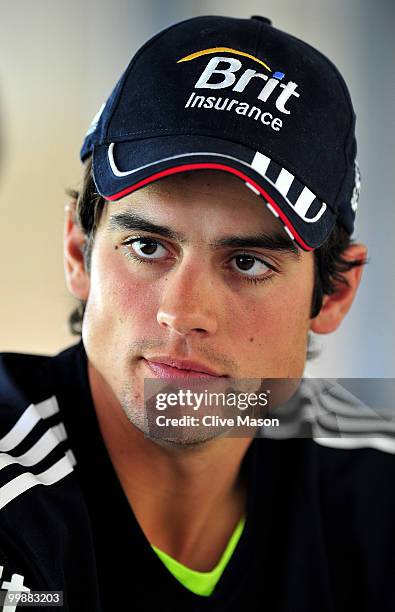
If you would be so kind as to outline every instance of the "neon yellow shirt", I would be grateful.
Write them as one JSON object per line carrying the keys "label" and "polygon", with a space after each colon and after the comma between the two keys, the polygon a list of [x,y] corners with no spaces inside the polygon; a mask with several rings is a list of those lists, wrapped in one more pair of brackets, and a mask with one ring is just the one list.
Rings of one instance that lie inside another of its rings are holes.
{"label": "neon yellow shirt", "polygon": [[210,572],[202,572],[193,570],[182,564],[153,545],[151,545],[154,550],[167,568],[182,585],[197,595],[206,596],[211,595],[235,549],[243,531],[245,523],[245,517],[243,516],[236,527],[217,565]]}

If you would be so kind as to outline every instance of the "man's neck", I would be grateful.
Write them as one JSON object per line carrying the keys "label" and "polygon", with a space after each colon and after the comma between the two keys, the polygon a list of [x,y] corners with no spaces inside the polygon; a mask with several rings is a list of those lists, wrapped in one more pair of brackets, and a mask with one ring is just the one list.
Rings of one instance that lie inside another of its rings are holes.
{"label": "man's neck", "polygon": [[94,404],[100,429],[109,455],[122,487],[136,518],[149,542],[191,568],[200,571],[210,571],[219,560],[233,531],[246,509],[247,492],[245,475],[241,471],[242,462],[251,440],[246,438],[220,438],[184,449],[161,445],[147,438],[129,421],[108,385],[103,389],[103,380],[91,365],[88,370]]}

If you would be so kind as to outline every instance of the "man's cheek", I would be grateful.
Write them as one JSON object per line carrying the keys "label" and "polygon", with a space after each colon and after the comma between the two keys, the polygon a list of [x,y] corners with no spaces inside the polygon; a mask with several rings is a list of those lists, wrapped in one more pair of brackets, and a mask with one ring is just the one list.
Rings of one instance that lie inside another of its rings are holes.
{"label": "man's cheek", "polygon": [[295,300],[295,296],[289,295],[283,293],[281,297],[271,297],[261,301],[260,305],[251,307],[240,326],[240,333],[234,336],[243,346],[239,348],[246,360],[245,366],[259,376],[270,371],[275,375],[286,376],[300,369],[300,364],[304,359],[307,339],[308,323],[307,316],[309,305],[305,300]]}
{"label": "man's cheek", "polygon": [[156,322],[157,300],[157,290],[153,284],[139,282],[134,279],[129,278],[127,279],[118,279],[116,284],[112,285],[110,306],[114,316],[120,324],[125,322],[129,323],[136,323],[140,322],[150,326]]}
{"label": "man's cheek", "polygon": [[153,289],[148,283],[143,281],[129,269],[124,260],[106,251],[98,252],[92,266],[91,289],[89,299],[91,307],[95,310],[97,315],[108,320],[121,321],[132,318],[140,311],[152,301],[151,296]]}

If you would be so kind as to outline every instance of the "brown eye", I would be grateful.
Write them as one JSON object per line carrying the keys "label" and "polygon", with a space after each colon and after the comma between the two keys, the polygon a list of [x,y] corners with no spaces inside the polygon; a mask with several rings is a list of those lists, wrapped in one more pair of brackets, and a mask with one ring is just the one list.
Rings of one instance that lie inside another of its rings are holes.
{"label": "brown eye", "polygon": [[237,265],[240,270],[246,271],[251,269],[255,262],[255,258],[249,255],[238,255],[235,259]]}
{"label": "brown eye", "polygon": [[149,259],[160,259],[166,254],[167,250],[158,242],[154,240],[147,238],[137,238],[129,243],[132,248],[137,255],[142,258]]}
{"label": "brown eye", "polygon": [[154,242],[150,241],[144,241],[140,240],[140,248],[142,253],[146,255],[152,255],[156,252],[157,246]]}
{"label": "brown eye", "polygon": [[270,269],[270,268],[265,262],[253,255],[248,253],[243,253],[237,255],[232,258],[233,267],[236,271],[241,273],[244,272],[244,276],[253,277],[258,277],[266,274]]}

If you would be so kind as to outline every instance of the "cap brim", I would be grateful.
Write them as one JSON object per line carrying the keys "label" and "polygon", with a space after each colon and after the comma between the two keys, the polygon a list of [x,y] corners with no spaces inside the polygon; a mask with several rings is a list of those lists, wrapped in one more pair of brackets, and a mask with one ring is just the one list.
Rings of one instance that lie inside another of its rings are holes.
{"label": "cap brim", "polygon": [[208,169],[228,172],[240,178],[255,192],[263,197],[269,210],[279,219],[288,235],[304,250],[312,250],[322,245],[329,235],[335,223],[336,216],[329,207],[316,196],[291,173],[266,155],[244,146],[230,141],[205,136],[173,135],[123,142],[95,145],[93,153],[93,174],[96,186],[100,194],[107,200],[115,201],[153,182],[175,173]]}

